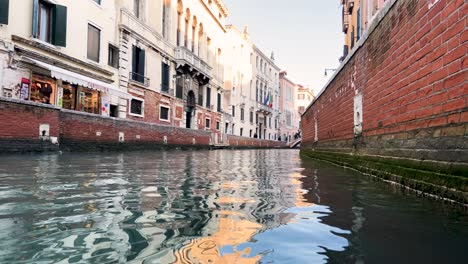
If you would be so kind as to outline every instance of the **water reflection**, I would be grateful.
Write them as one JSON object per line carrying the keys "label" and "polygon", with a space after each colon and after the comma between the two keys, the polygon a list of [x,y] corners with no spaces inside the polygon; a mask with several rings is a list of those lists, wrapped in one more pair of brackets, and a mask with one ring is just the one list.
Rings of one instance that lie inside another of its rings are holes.
{"label": "water reflection", "polygon": [[[301,160],[297,151],[279,150],[255,150],[251,151],[213,151],[187,152],[179,151],[112,154],[71,154],[44,156],[13,156],[0,158],[0,263],[229,263],[317,263],[373,260],[374,256],[366,247],[366,226],[376,226],[369,212],[378,201],[395,200],[395,193],[367,180],[363,176],[346,173],[341,169]],[[454,229],[461,234],[466,234],[465,226],[460,225],[466,218],[463,213]],[[432,209],[426,204],[414,205],[415,198],[412,203],[421,215]],[[395,204],[389,202],[381,205],[388,210],[395,210]],[[374,252],[385,252],[383,246]]]}

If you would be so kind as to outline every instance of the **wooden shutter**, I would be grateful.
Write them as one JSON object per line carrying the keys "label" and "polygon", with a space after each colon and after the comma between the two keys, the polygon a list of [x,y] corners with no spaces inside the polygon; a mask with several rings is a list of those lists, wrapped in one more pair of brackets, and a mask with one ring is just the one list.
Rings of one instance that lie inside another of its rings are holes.
{"label": "wooden shutter", "polygon": [[8,25],[9,15],[9,0],[0,0],[0,24],[3,24]]}
{"label": "wooden shutter", "polygon": [[32,23],[32,36],[35,38],[39,37],[38,36],[38,23],[39,5],[39,0],[33,0],[33,6]]}
{"label": "wooden shutter", "polygon": [[65,6],[58,5],[54,5],[52,9],[52,44],[56,45],[57,46],[65,47],[66,45],[67,29],[67,7]]}

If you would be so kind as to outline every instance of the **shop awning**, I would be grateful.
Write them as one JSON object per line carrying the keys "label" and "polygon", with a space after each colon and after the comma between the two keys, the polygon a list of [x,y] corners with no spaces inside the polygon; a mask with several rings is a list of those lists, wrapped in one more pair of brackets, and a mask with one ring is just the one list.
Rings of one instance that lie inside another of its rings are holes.
{"label": "shop awning", "polygon": [[118,90],[110,84],[88,77],[60,68],[56,66],[52,65],[29,58],[26,57],[25,59],[38,66],[46,69],[51,71],[51,77],[65,81],[74,84],[86,87],[108,93],[113,94],[126,99],[130,99],[132,96],[126,92]]}

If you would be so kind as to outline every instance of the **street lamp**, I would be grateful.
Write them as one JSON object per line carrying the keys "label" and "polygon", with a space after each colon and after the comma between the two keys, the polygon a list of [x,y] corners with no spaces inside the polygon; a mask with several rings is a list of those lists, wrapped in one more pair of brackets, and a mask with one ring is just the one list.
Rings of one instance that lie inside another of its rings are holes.
{"label": "street lamp", "polygon": [[335,71],[338,69],[325,69],[325,71],[324,76],[328,76],[328,73],[326,72],[331,71]]}

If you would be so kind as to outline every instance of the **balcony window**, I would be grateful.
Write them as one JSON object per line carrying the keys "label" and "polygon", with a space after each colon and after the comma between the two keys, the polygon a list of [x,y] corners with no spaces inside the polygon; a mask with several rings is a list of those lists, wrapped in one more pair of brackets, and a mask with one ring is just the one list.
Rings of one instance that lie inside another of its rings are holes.
{"label": "balcony window", "polygon": [[167,64],[163,62],[162,63],[162,69],[161,74],[162,72],[161,81],[161,91],[166,93],[169,92],[170,86],[169,81],[170,83],[170,66]]}
{"label": "balcony window", "polygon": [[206,108],[212,109],[211,108],[211,89],[212,88],[208,87],[206,89]]}
{"label": "balcony window", "polygon": [[[66,47],[67,23],[67,7],[50,3],[45,1],[39,0],[33,0],[33,17],[32,21],[33,23],[32,28],[33,37],[43,41],[54,45],[59,46]],[[3,9],[0,13],[4,12]]]}
{"label": "balcony window", "polygon": [[9,0],[0,0],[0,24],[3,24],[8,25],[9,17]]}
{"label": "balcony window", "polygon": [[132,67],[131,79],[140,83],[145,84],[145,51],[135,46],[133,46],[133,50]]}
{"label": "balcony window", "polygon": [[218,112],[222,112],[222,100],[221,95],[219,92],[217,95],[217,110]]}
{"label": "balcony window", "polygon": [[139,116],[144,116],[144,101],[140,99],[134,98],[133,97],[130,101],[130,115]]}
{"label": "balcony window", "polygon": [[87,54],[87,58],[93,61],[98,62],[99,62],[100,50],[100,30],[94,26],[90,24],[88,24],[88,33]]}

